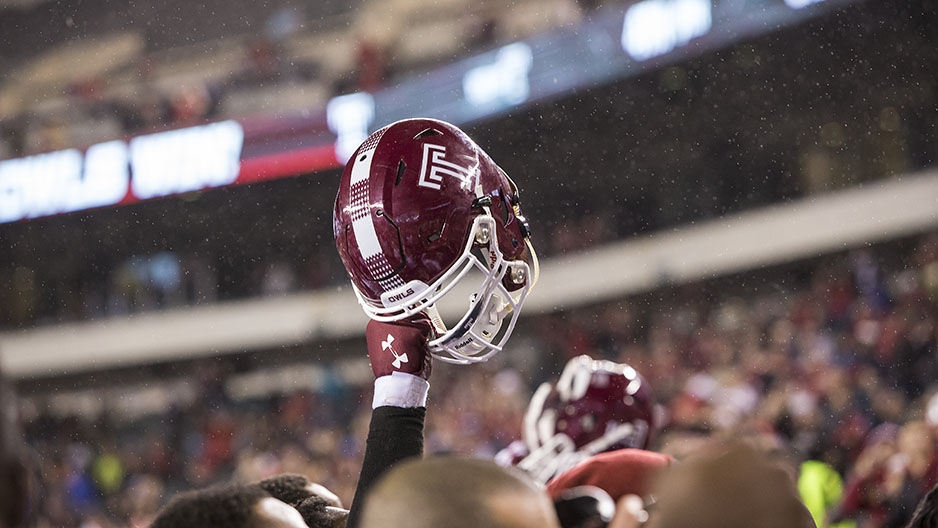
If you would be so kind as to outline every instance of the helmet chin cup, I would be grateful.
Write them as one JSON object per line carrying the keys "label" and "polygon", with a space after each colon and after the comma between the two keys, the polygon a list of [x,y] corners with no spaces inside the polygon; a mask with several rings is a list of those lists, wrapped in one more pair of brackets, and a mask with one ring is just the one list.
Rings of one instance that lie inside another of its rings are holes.
{"label": "helmet chin cup", "polygon": [[501,343],[493,344],[493,340],[498,334],[505,316],[511,311],[511,306],[503,292],[496,290],[491,292],[479,303],[476,293],[471,300],[469,312],[449,334],[449,338],[430,341],[430,351],[438,358],[444,361],[459,364],[465,364],[484,361],[501,349]]}
{"label": "helmet chin cup", "polygon": [[[516,268],[522,268],[526,277],[532,276],[530,266],[523,261],[506,262],[499,248],[494,228],[494,219],[487,214],[475,218],[473,230],[481,236],[471,236],[470,240],[487,240],[485,245],[468,243],[462,257],[474,268],[483,274],[484,278],[475,290],[468,296],[469,307],[455,325],[447,325],[440,316],[435,305],[428,307],[427,311],[435,325],[438,337],[430,341],[429,348],[434,357],[442,361],[457,364],[467,364],[485,361],[503,349],[515,326],[522,306],[532,286],[530,282],[523,283],[520,288],[510,292],[505,286],[506,274]],[[468,271],[458,276],[451,287],[466,277]],[[473,251],[474,247],[482,251]]]}

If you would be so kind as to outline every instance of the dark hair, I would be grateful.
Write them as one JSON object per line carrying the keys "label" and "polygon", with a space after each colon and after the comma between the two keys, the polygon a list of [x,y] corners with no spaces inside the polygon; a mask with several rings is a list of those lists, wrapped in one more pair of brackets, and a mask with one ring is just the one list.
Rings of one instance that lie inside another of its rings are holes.
{"label": "dark hair", "polygon": [[348,511],[340,508],[332,507],[326,500],[321,497],[313,495],[307,498],[295,506],[301,515],[307,525],[311,528],[337,528],[344,527],[348,516]]}
{"label": "dark hair", "polygon": [[261,480],[257,484],[272,496],[290,505],[295,507],[304,500],[314,495],[307,487],[310,483],[309,479],[304,475],[287,473],[278,475]]}
{"label": "dark hair", "polygon": [[298,510],[306,523],[311,528],[328,528],[344,526],[348,511],[341,508],[335,508],[329,501],[313,492],[307,487],[312,483],[305,475],[287,473],[278,475],[259,481],[256,485],[262,488],[272,496],[288,504]]}
{"label": "dark hair", "polygon": [[248,526],[254,514],[254,506],[262,499],[270,496],[266,491],[257,486],[231,485],[220,485],[207,488],[183,492],[174,497],[158,514],[150,528],[243,528]]}

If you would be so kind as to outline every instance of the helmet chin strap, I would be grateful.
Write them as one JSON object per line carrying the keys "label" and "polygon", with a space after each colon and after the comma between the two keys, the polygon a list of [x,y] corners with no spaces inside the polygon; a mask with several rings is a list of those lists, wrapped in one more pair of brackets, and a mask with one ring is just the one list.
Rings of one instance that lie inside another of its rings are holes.
{"label": "helmet chin strap", "polygon": [[524,241],[530,255],[531,261],[530,265],[531,271],[531,283],[528,289],[533,289],[539,278],[539,261],[537,255],[529,237],[524,237]]}
{"label": "helmet chin strap", "polygon": [[435,304],[427,306],[424,311],[428,316],[433,327],[435,335],[441,335],[446,333],[447,329],[445,324]]}
{"label": "helmet chin strap", "polygon": [[[438,345],[441,353],[434,356],[447,362],[462,364],[484,361],[501,349],[501,344],[493,343],[507,314],[511,311],[511,305],[499,290],[493,290],[480,300],[475,294],[470,300],[470,312],[474,318],[470,326],[462,331],[455,333]],[[425,309],[438,336],[449,331],[434,304]],[[481,306],[476,303],[485,302]],[[432,345],[431,352],[435,352]]]}

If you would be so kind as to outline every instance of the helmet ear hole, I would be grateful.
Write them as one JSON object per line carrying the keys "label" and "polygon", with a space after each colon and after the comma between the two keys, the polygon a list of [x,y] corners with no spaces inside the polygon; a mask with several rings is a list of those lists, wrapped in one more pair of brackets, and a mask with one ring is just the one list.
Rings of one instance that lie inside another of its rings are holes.
{"label": "helmet ear hole", "polygon": [[406,163],[405,163],[402,158],[399,162],[397,173],[395,181],[395,187],[401,183],[403,175],[407,167]]}
{"label": "helmet ear hole", "polygon": [[502,224],[503,226],[507,226],[511,218],[509,206],[507,202],[507,197],[503,194],[501,194],[499,202],[499,206],[498,208],[500,213]]}

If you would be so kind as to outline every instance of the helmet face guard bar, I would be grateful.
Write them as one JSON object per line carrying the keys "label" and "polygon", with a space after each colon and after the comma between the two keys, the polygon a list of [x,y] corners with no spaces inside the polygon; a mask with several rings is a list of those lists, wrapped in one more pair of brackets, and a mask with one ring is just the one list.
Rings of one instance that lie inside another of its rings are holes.
{"label": "helmet face guard bar", "polygon": [[[436,358],[448,363],[465,364],[482,362],[502,350],[514,328],[524,301],[536,281],[539,270],[536,254],[526,238],[532,261],[530,265],[522,260],[506,261],[498,245],[494,218],[489,214],[481,214],[474,219],[468,239],[461,255],[455,264],[433,284],[427,285],[419,281],[412,281],[399,289],[404,290],[403,299],[394,301],[396,291],[389,292],[382,298],[384,306],[377,306],[363,297],[357,288],[353,288],[364,311],[372,319],[386,322],[402,320],[421,312],[427,313],[433,323],[435,336],[429,343],[430,352]],[[469,297],[469,309],[455,325],[447,326],[439,312],[436,304],[459,284],[466,281],[472,271],[482,272],[484,277]],[[522,282],[517,289],[510,291],[504,284],[506,277],[522,277]]]}

